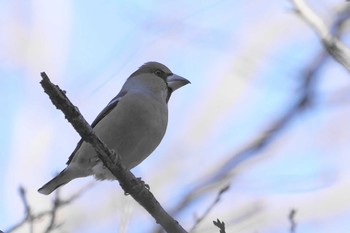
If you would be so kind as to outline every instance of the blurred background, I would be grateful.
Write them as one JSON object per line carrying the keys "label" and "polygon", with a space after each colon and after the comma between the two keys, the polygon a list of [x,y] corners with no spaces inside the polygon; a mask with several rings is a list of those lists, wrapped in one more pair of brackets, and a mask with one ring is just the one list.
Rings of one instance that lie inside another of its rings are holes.
{"label": "blurred background", "polygon": [[[44,196],[38,193],[37,189],[65,167],[65,163],[80,138],[60,111],[56,110],[40,86],[40,72],[45,71],[54,83],[60,86],[90,123],[117,93],[128,76],[146,61],[158,61],[165,64],[175,73],[188,79],[193,83],[174,93],[169,104],[170,117],[167,133],[161,144],[153,154],[133,171],[136,176],[142,177],[161,204],[189,231],[196,224],[194,232],[220,232],[211,221],[218,219],[225,222],[227,232],[247,233],[320,232],[350,232],[350,123],[350,84],[349,73],[325,52],[317,36],[295,12],[291,1],[222,1],[213,0],[197,1],[88,1],[0,0],[0,104],[1,108],[0,135],[0,230],[6,231],[20,223],[25,216],[25,207],[18,188],[23,187],[33,216],[51,210],[56,195]],[[129,196],[125,196],[117,182],[95,182],[91,177],[71,182],[59,191],[58,197],[62,202],[77,194],[77,198],[57,210],[54,229],[48,232],[122,232],[159,232],[155,222],[146,211]],[[349,40],[349,3],[344,0],[309,0],[308,4],[345,43]],[[47,214],[30,224],[23,224],[12,232],[45,232],[50,224],[51,215]],[[295,214],[292,222],[289,216],[294,209]],[[220,195],[220,189],[230,187]],[[291,230],[293,220],[297,226]],[[197,220],[204,216],[197,225]]]}

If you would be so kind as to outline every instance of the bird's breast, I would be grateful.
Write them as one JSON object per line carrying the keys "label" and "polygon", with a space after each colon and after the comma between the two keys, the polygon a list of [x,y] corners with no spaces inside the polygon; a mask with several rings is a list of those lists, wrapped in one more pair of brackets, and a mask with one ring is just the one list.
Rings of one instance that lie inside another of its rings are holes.
{"label": "bird's breast", "polygon": [[113,149],[121,156],[123,164],[130,169],[136,166],[154,151],[161,141],[166,131],[168,119],[168,111],[166,103],[161,101],[156,100],[151,96],[140,93],[132,93],[123,97],[115,108],[104,118],[96,125],[94,129],[96,133],[109,147]]}

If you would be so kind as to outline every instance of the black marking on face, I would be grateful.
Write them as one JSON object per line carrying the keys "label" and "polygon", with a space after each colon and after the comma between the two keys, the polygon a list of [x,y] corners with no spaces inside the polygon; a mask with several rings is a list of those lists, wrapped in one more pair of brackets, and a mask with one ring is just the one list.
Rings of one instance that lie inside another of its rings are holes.
{"label": "black marking on face", "polygon": [[167,103],[173,91],[168,85],[167,78],[168,76],[173,75],[173,74],[169,68],[162,64],[157,62],[147,62],[138,69],[138,70],[131,74],[129,78],[139,75],[147,73],[151,74],[155,74],[155,75],[163,80],[167,87],[167,96],[166,101]]}

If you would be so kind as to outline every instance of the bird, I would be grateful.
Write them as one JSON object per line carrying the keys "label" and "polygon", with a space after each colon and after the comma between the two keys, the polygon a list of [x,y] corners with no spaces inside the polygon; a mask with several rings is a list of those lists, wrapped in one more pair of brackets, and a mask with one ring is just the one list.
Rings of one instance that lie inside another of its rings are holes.
{"label": "bird", "polygon": [[[95,133],[108,147],[116,152],[120,157],[122,163],[126,169],[131,169],[138,165],[152,153],[160,143],[166,132],[168,121],[168,102],[173,92],[178,89],[190,83],[190,81],[180,76],[175,74],[167,67],[161,63],[152,61],[146,63],[141,66],[127,78],[120,91],[97,116],[91,125]],[[112,173],[106,168],[98,158],[97,154],[90,144],[80,139],[76,147],[68,159],[66,168],[62,170],[59,174],[40,188],[38,192],[42,194],[48,195],[58,188],[68,183],[74,179],[90,176],[94,176],[96,180],[116,180]]]}

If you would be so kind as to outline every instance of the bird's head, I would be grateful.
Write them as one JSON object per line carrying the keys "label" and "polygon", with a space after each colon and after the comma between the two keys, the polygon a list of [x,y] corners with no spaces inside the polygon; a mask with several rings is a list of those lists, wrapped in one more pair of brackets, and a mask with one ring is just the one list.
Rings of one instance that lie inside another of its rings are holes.
{"label": "bird's head", "polygon": [[173,92],[181,87],[186,85],[190,83],[190,81],[180,76],[173,73],[169,68],[162,64],[157,62],[148,62],[143,65],[140,68],[130,75],[129,79],[133,78],[143,82],[151,87],[166,86],[167,88],[167,101],[169,100],[170,96]]}

